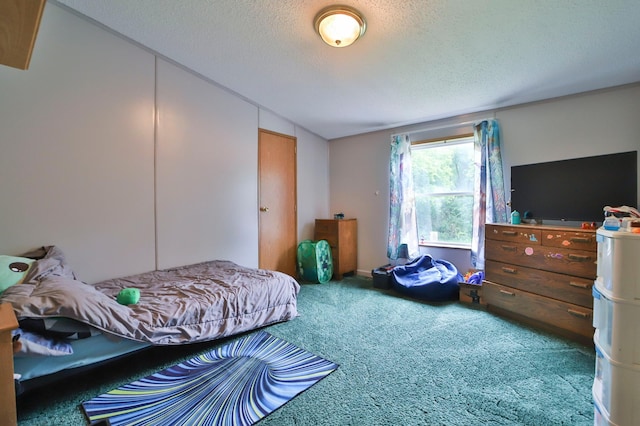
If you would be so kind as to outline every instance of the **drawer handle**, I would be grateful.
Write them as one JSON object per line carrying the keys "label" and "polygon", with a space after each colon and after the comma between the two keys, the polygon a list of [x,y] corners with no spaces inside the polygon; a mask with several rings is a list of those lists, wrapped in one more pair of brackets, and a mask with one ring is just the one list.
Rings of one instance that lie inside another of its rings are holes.
{"label": "drawer handle", "polygon": [[582,243],[589,243],[591,242],[591,238],[583,237],[573,237],[569,239],[571,242]]}
{"label": "drawer handle", "polygon": [[503,267],[501,268],[503,272],[511,274],[516,274],[517,272],[517,270],[513,268],[505,267]]}
{"label": "drawer handle", "polygon": [[588,289],[592,287],[591,284],[576,282],[570,281],[569,284],[570,286],[584,289]]}
{"label": "drawer handle", "polygon": [[518,234],[514,231],[502,231],[502,234],[506,236],[515,236]]}
{"label": "drawer handle", "polygon": [[582,255],[574,254],[569,253],[568,256],[569,259],[577,261],[587,261],[591,259],[591,257],[586,255]]}
{"label": "drawer handle", "polygon": [[583,318],[587,318],[590,316],[589,314],[584,312],[578,311],[572,309],[568,309],[567,312],[572,315],[578,317]]}
{"label": "drawer handle", "polygon": [[514,246],[501,245],[501,248],[506,251],[514,252],[518,249]]}
{"label": "drawer handle", "polygon": [[500,292],[502,294],[510,296],[515,296],[515,293],[504,290],[501,289]]}

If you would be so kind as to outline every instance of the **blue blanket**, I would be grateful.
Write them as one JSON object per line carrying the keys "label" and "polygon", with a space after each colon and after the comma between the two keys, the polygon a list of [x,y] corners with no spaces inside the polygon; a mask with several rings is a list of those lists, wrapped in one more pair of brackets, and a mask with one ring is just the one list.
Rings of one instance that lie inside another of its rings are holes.
{"label": "blue blanket", "polygon": [[434,259],[428,255],[424,255],[412,260],[409,264],[394,267],[392,271],[392,276],[393,286],[395,290],[408,296],[433,301],[438,301],[453,300],[458,298],[459,287],[458,283],[463,281],[462,275],[458,272],[456,267],[451,263],[445,260]]}

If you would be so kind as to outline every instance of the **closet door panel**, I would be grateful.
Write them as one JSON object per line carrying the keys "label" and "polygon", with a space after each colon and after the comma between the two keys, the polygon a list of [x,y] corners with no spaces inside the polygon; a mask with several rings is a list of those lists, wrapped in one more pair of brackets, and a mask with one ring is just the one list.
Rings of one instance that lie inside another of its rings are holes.
{"label": "closet door panel", "polygon": [[70,265],[81,280],[89,282],[152,270],[155,266],[154,203],[154,55],[50,2],[45,8],[28,72],[0,65],[0,197],[1,203],[0,254],[18,254],[45,245],[56,245],[62,249]]}
{"label": "closet door panel", "polygon": [[165,268],[215,259],[227,259],[246,266],[257,267],[258,261],[257,150],[258,112],[256,107],[190,72],[159,58],[157,65],[157,112],[156,203],[158,268]]}

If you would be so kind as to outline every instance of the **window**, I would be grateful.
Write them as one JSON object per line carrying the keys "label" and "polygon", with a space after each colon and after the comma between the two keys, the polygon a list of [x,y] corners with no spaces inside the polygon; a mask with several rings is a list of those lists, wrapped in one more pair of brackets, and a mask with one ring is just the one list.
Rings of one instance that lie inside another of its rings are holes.
{"label": "window", "polygon": [[419,244],[445,246],[470,247],[472,238],[474,187],[474,139],[472,135],[442,140],[413,142],[411,151]]}

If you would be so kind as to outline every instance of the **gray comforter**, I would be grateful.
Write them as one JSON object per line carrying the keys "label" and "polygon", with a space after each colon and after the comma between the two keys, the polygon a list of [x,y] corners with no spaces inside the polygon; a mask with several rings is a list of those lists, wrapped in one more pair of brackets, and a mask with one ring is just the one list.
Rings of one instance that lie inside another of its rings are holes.
{"label": "gray comforter", "polygon": [[[92,285],[79,281],[65,261],[63,253],[54,246],[44,248],[44,257],[36,262],[22,284],[9,287],[0,297],[0,302],[11,302],[19,320],[25,318],[66,317],[80,321],[117,336],[158,345],[167,345],[210,340],[235,334],[273,323],[289,320],[297,316],[297,296],[300,287],[296,280],[285,274],[274,271],[246,268],[229,261],[213,261],[105,281]],[[141,296],[138,304],[125,306],[118,303],[115,298],[120,290],[131,287],[139,288]]]}

